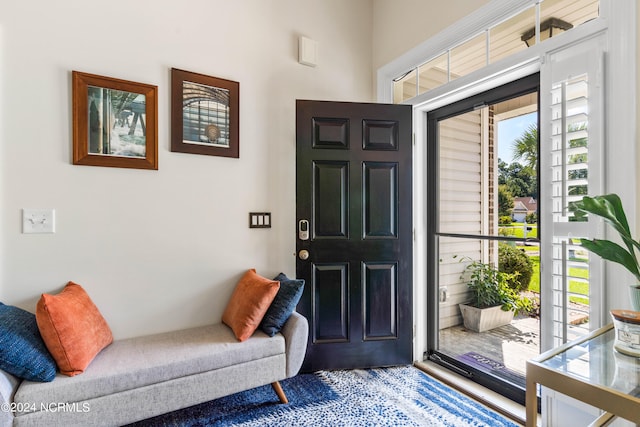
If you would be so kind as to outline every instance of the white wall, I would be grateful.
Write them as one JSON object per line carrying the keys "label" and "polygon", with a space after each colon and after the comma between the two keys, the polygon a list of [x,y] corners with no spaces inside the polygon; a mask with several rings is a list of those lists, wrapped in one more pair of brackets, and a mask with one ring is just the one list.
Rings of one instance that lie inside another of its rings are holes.
{"label": "white wall", "polygon": [[[70,279],[84,286],[109,323],[117,339],[218,321],[236,281],[248,267],[268,277],[281,271],[295,276],[295,99],[372,101],[371,0],[242,0],[138,1],[114,0],[104,3],[69,0],[39,1],[2,2],[0,17],[0,206],[0,301],[34,311],[39,294],[57,292]],[[71,69],[159,86],[159,171],[71,165]],[[240,81],[240,159],[234,159],[170,152],[170,67]],[[21,235],[21,208],[56,208],[56,233],[51,235]],[[308,36],[319,42],[319,64],[315,69],[297,64],[297,36]],[[272,211],[273,229],[248,229],[249,211]]]}

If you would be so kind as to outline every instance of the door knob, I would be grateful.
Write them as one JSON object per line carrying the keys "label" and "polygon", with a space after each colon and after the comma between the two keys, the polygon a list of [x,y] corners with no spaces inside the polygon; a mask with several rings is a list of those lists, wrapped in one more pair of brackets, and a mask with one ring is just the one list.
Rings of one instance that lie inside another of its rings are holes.
{"label": "door knob", "polygon": [[309,254],[308,250],[304,250],[304,249],[299,251],[298,255],[301,260],[306,260],[309,258]]}

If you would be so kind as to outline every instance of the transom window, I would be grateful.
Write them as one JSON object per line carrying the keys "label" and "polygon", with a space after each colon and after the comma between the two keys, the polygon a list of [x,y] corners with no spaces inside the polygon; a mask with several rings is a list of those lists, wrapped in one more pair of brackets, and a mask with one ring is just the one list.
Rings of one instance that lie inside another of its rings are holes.
{"label": "transom window", "polygon": [[393,80],[393,103],[400,103],[461,77],[497,61],[578,26],[599,16],[599,0],[545,0],[526,7],[513,16],[498,24],[487,28],[466,40],[434,55],[422,64],[405,72]]}

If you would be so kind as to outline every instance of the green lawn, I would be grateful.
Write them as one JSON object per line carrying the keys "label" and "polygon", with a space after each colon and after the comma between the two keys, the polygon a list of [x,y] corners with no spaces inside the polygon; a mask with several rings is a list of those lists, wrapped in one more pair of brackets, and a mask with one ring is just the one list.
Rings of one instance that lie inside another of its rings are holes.
{"label": "green lawn", "polygon": [[[529,290],[533,292],[540,293],[540,265],[539,246],[518,246],[528,254],[534,251],[537,255],[528,255],[533,264],[533,273],[530,284]],[[513,223],[506,226],[499,226],[499,235],[524,238],[524,223]],[[569,293],[588,296],[589,292],[589,288],[588,283],[583,283],[576,280],[569,280]],[[588,269],[572,267],[569,270],[569,275],[576,278],[588,279]],[[532,228],[527,234],[527,238],[538,238],[538,229],[537,224],[527,224],[527,226]],[[587,304],[589,304],[588,298],[572,295],[569,301]],[[584,261],[577,257],[571,261]]]}
{"label": "green lawn", "polygon": [[533,266],[533,272],[529,287],[529,290],[533,292],[540,293],[540,255],[530,256],[529,257],[532,262]]}
{"label": "green lawn", "polygon": [[[533,273],[529,288],[530,291],[538,293],[540,292],[540,259],[539,254],[535,256],[529,256],[533,265]],[[588,284],[573,280],[569,280],[569,292],[577,294],[588,295],[589,293],[589,289]],[[586,269],[572,267],[568,270],[571,277],[588,279],[588,270]],[[588,299],[577,296],[571,296],[569,301],[585,304],[589,304]]]}
{"label": "green lawn", "polygon": [[[513,223],[508,226],[499,226],[500,233],[505,233],[505,235],[522,238],[524,238],[524,226],[523,228],[524,223]],[[537,234],[538,230],[537,224],[527,224],[527,226],[532,228],[532,230],[527,232],[527,238],[538,238]]]}

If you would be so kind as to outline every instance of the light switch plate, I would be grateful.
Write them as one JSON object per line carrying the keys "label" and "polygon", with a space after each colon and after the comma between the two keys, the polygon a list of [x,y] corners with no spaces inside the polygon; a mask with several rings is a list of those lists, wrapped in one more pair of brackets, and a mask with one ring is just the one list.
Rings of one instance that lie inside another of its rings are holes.
{"label": "light switch plate", "polygon": [[55,209],[40,209],[24,208],[22,217],[23,223],[22,231],[24,234],[43,233],[55,233]]}
{"label": "light switch plate", "polygon": [[249,212],[249,228],[271,228],[271,212]]}

